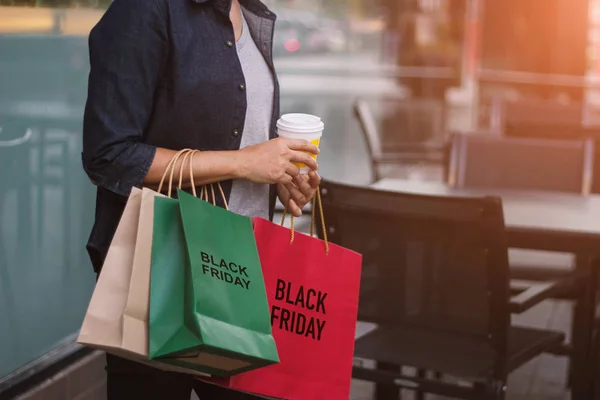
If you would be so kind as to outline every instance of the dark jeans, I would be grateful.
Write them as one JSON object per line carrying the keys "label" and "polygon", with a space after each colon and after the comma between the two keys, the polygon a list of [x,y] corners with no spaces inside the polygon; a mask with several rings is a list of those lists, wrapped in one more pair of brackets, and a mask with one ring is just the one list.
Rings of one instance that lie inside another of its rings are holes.
{"label": "dark jeans", "polygon": [[130,400],[134,399],[147,400],[190,400],[192,390],[195,391],[200,400],[244,400],[259,399],[257,397],[228,390],[212,385],[198,381],[194,377],[182,374],[161,371],[141,364],[108,354],[107,359],[107,384],[108,400]]}

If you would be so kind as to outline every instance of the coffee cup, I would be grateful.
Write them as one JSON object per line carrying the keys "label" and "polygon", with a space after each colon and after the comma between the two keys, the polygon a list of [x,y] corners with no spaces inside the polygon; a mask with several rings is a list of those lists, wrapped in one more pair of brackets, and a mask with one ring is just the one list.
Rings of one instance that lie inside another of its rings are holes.
{"label": "coffee cup", "polygon": [[[301,139],[306,140],[319,147],[324,128],[324,124],[321,120],[321,118],[310,114],[290,113],[282,116],[277,122],[277,130],[280,137],[292,139]],[[300,174],[306,174],[311,170],[302,163],[295,163],[300,169]],[[316,154],[310,154],[316,160]]]}

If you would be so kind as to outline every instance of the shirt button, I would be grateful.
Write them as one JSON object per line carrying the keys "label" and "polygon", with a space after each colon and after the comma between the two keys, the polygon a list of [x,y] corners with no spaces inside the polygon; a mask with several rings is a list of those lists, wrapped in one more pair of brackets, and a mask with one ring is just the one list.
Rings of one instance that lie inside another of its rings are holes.
{"label": "shirt button", "polygon": [[232,130],[234,131],[232,132],[234,137],[238,137],[240,133],[238,129],[234,129],[236,130]]}
{"label": "shirt button", "polygon": [[226,45],[231,48],[232,46],[233,48],[233,43],[232,41],[228,41],[227,40]]}
{"label": "shirt button", "polygon": [[240,84],[239,86],[239,90],[242,91],[246,90],[245,89],[245,85],[244,84]]}

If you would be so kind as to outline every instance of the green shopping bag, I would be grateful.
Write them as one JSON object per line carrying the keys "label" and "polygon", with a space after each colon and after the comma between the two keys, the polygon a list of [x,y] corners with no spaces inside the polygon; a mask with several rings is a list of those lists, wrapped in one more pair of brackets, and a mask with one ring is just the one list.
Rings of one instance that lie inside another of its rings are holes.
{"label": "green shopping bag", "polygon": [[[179,200],[155,197],[151,276],[149,354],[151,359],[159,358],[173,364],[220,376],[230,376],[280,362],[271,330],[270,316],[263,277],[250,218],[238,215],[210,204],[180,190]],[[187,358],[189,363],[180,359]]]}

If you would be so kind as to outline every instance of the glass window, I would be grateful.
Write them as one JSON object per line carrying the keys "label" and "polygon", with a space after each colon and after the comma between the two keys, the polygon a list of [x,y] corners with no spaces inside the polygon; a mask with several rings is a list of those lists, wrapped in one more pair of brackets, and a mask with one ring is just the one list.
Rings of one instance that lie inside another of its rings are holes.
{"label": "glass window", "polygon": [[88,61],[87,35],[102,14],[106,1],[14,0],[0,0],[0,172],[0,246],[0,379],[45,354],[77,332],[87,305],[95,280],[85,249],[92,222],[95,191],[83,172],[81,165],[81,129],[89,68]]}

